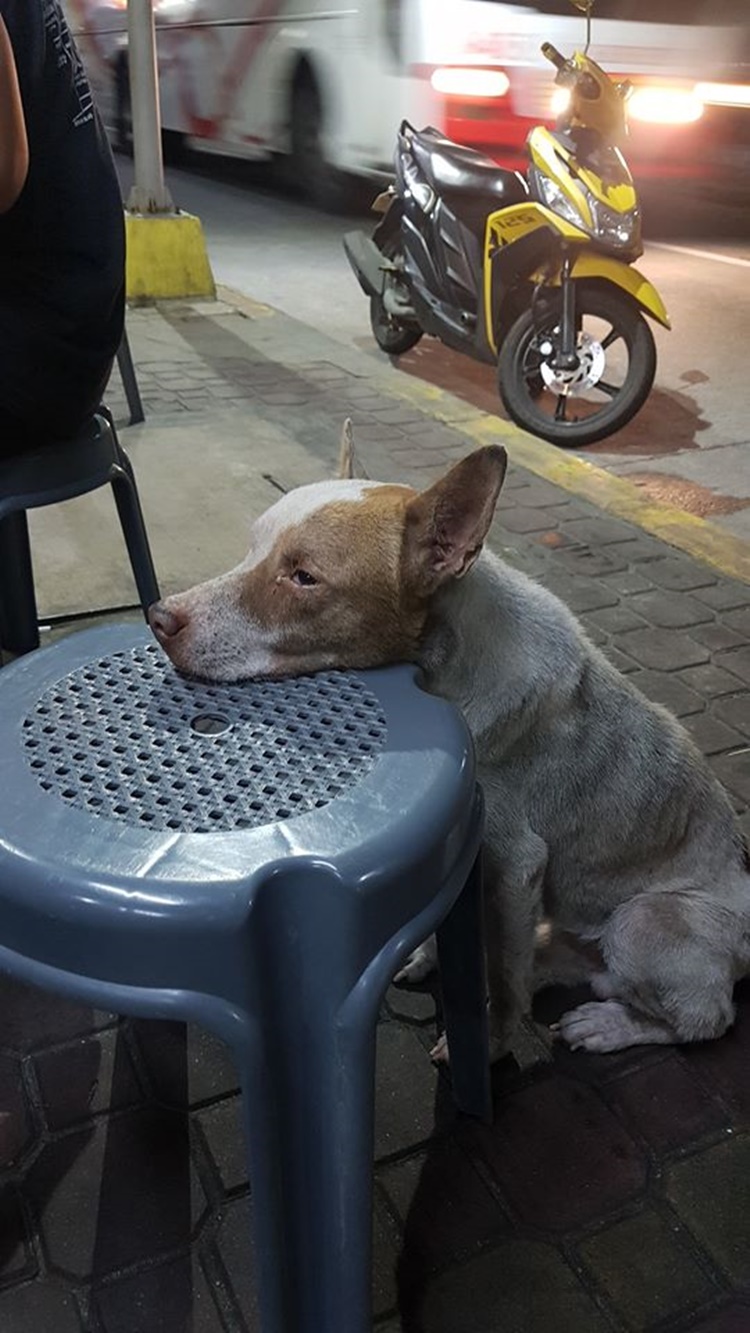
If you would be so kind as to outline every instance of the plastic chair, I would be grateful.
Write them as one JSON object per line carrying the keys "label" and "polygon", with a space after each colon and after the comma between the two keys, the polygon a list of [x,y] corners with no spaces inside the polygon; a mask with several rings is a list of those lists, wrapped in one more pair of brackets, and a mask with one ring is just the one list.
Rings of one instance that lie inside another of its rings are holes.
{"label": "plastic chair", "polygon": [[19,655],[39,646],[38,622],[26,510],[56,503],[88,492],[106,484],[111,485],[143,612],[160,596],[132,466],[119,441],[106,408],[95,415],[80,436],[0,461],[0,647]]}
{"label": "plastic chair", "polygon": [[253,1199],[259,1297],[264,1333],[369,1333],[375,1032],[384,989],[407,952],[437,927],[454,1096],[463,1110],[486,1117],[490,1110],[485,981],[482,961],[479,851],[483,820],[470,738],[455,708],[418,688],[415,668],[403,666],[368,672],[329,672],[285,681],[213,686],[179,677],[144,629],[122,626],[86,630],[11,664],[0,681],[0,968],[108,1011],[195,1021],[214,1031],[232,1047],[243,1091]]}

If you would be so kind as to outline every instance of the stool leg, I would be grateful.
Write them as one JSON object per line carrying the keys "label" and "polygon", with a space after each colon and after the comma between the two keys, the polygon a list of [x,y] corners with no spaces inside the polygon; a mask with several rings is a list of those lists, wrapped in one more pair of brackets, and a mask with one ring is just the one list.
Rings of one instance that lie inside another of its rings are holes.
{"label": "stool leg", "polygon": [[19,510],[0,520],[0,645],[9,652],[22,654],[39,647],[39,636],[27,518],[25,511]]}
{"label": "stool leg", "polygon": [[381,954],[373,961],[359,955],[364,931],[361,907],[353,894],[343,893],[327,871],[308,869],[289,878],[275,877],[256,898],[243,985],[250,988],[248,1035],[240,1050],[233,1039],[243,1089],[255,1233],[262,1333],[371,1333],[372,1195],[376,1024],[380,1004],[392,972],[392,957]]}
{"label": "stool leg", "polygon": [[159,600],[160,595],[143,516],[131,464],[123,450],[118,447],[119,467],[114,473],[111,480],[112,489],[139,597],[145,616],[150,605]]}
{"label": "stool leg", "polygon": [[371,1333],[372,1172],[375,1030],[342,1040],[330,1030],[325,1034],[308,1006],[291,1031],[280,1037],[262,1060],[250,1060],[237,1053],[244,1105],[253,1203],[254,1238],[262,1333]]}
{"label": "stool leg", "polygon": [[482,922],[482,869],[480,852],[461,894],[436,932],[440,975],[454,1099],[462,1111],[489,1121],[493,1118],[490,1080],[486,974]]}

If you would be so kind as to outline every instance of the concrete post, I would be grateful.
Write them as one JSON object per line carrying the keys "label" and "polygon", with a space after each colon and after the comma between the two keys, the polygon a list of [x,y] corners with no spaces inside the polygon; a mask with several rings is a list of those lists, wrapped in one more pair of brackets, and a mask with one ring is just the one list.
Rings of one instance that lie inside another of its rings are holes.
{"label": "concrete post", "polygon": [[162,214],[175,212],[174,204],[165,185],[161,141],[161,130],[154,17],[152,0],[128,0],[128,54],[135,179],[128,201],[128,211],[139,214]]}

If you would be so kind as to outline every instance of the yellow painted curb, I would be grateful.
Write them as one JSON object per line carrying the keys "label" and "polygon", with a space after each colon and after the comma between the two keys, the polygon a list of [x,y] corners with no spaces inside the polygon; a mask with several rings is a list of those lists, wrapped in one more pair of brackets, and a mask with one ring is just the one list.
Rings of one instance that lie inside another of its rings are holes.
{"label": "yellow painted curb", "polygon": [[606,512],[630,522],[673,546],[714,567],[726,575],[750,583],[750,544],[704,519],[670,506],[651,501],[631,482],[533,436],[504,420],[479,411],[472,416],[466,403],[436,386],[400,374],[396,383],[391,376],[379,377],[384,392],[407,401],[463,434],[476,446],[502,442],[515,463],[569,492],[586,499]]}
{"label": "yellow painted curb", "polygon": [[143,215],[125,212],[126,241],[126,297],[134,303],[173,298],[215,297],[215,284],[209,262],[202,226],[198,217],[185,213]]}
{"label": "yellow painted curb", "polygon": [[[384,394],[405,401],[463,434],[474,447],[502,443],[516,464],[557,486],[590,502],[606,512],[635,525],[730,577],[750,583],[750,544],[703,519],[673,507],[651,501],[632,483],[522,430],[514,424],[481,411],[443,389],[394,369],[372,377]],[[272,307],[262,306],[226,286],[222,291],[224,299],[252,316],[279,314]]]}

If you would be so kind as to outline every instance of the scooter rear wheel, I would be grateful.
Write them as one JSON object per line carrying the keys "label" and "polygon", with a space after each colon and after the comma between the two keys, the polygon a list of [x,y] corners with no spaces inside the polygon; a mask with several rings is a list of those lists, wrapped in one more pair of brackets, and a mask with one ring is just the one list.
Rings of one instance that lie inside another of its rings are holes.
{"label": "scooter rear wheel", "polygon": [[656,348],[651,330],[632,299],[615,289],[576,282],[577,349],[580,365],[574,373],[558,374],[550,364],[559,344],[562,295],[558,291],[550,292],[543,317],[526,310],[511,327],[501,347],[498,365],[499,392],[508,414],[520,426],[558,446],[576,448],[607,437],[625,425],[637,413],[650,393],[656,370]]}
{"label": "scooter rear wheel", "polygon": [[[370,302],[370,319],[373,335],[379,347],[388,355],[399,356],[406,353],[417,344],[423,335],[423,331],[419,325],[414,322],[402,320],[388,312],[381,296],[372,296]],[[390,260],[396,259],[400,253],[398,243],[395,238],[386,241],[382,248],[383,256]],[[387,275],[386,282],[396,283],[396,279]]]}

